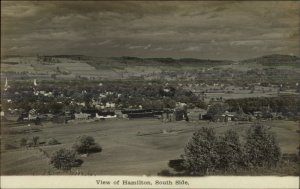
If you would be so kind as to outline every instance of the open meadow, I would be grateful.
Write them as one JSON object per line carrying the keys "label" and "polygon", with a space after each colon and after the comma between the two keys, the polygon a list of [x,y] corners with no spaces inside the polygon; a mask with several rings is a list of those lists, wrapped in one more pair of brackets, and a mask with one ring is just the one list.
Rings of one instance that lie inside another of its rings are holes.
{"label": "open meadow", "polygon": [[[57,174],[67,174],[56,170],[49,165],[49,157],[55,151],[61,148],[71,148],[78,136],[87,135],[94,137],[96,142],[100,144],[102,148],[102,152],[90,154],[86,157],[78,156],[83,162],[80,167],[75,167],[72,171],[86,175],[156,175],[161,171],[165,169],[169,169],[168,164],[169,160],[178,159],[184,151],[184,147],[194,132],[204,126],[213,127],[218,134],[224,133],[227,129],[232,129],[236,131],[240,134],[242,141],[247,131],[251,124],[250,122],[239,122],[217,123],[204,121],[190,122],[183,121],[163,123],[157,119],[141,119],[129,120],[120,119],[116,120],[109,120],[84,123],[75,123],[61,124],[45,123],[41,126],[33,126],[23,125],[2,127],[2,143],[19,146],[21,138],[30,138],[34,136],[39,136],[40,146],[38,147],[9,149],[1,151],[1,175],[34,175]],[[294,121],[280,121],[279,120],[262,122],[276,134],[282,153],[296,154],[299,143],[299,123]],[[49,146],[44,143],[50,138],[56,138],[61,144]],[[282,174],[294,174],[283,169]],[[293,171],[298,168],[291,168]]]}

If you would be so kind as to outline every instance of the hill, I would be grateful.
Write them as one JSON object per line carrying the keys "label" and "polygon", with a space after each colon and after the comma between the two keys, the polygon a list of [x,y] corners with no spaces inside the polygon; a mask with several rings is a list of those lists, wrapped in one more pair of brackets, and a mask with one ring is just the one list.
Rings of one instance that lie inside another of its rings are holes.
{"label": "hill", "polygon": [[247,59],[240,62],[242,63],[256,63],[264,65],[277,65],[296,64],[300,64],[300,57],[289,55],[271,54],[273,55],[268,55],[255,58],[251,59]]}
{"label": "hill", "polygon": [[[237,62],[229,60],[197,59],[195,58],[182,58],[178,59],[172,58],[145,58],[124,56],[122,57],[100,57],[81,55],[49,55],[47,56],[22,56],[2,57],[1,62],[2,73],[7,74],[1,77],[8,77],[16,79],[34,78],[49,79],[71,79],[82,78],[97,79],[101,78],[118,79],[138,78],[149,79],[166,79],[170,80],[187,79],[197,79],[201,78],[205,80],[212,80],[212,78],[232,78],[235,74],[240,77],[250,70],[256,74],[258,69],[278,68],[267,76],[277,73],[288,73],[287,76],[299,74],[300,62],[300,58],[296,56],[282,55],[268,55],[252,59],[249,59]],[[265,69],[262,73],[266,73]]]}

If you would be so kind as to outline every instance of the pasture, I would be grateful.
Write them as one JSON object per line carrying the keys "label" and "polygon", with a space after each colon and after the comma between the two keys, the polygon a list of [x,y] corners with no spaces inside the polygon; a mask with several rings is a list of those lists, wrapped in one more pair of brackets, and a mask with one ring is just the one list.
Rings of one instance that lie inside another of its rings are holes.
{"label": "pasture", "polygon": [[[215,128],[218,135],[229,129],[233,129],[240,134],[242,141],[251,123],[247,122],[211,123],[205,121],[193,122],[180,121],[176,122],[163,123],[159,120],[153,119],[147,119],[125,120],[120,119],[118,120],[109,120],[85,123],[71,123],[62,125],[49,123],[45,123],[41,126],[32,126],[2,127],[2,143],[7,143],[19,145],[21,137],[30,138],[34,136],[39,136],[41,144],[51,137],[56,139],[62,144],[50,146],[42,144],[38,147],[26,148],[20,148],[1,151],[1,174],[8,175],[33,175],[66,174],[58,171],[48,165],[49,160],[45,153],[50,155],[55,151],[61,148],[71,148],[78,136],[83,135],[89,135],[94,137],[97,143],[101,145],[104,150],[100,153],[95,153],[85,157],[78,157],[84,161],[81,166],[73,169],[85,175],[155,175],[164,169],[168,169],[168,161],[174,159],[178,159],[184,151],[184,147],[194,131],[202,127],[207,126]],[[279,120],[262,122],[266,125],[276,134],[283,153],[297,153],[297,148],[299,144],[298,135],[299,123],[291,121],[280,121]]]}

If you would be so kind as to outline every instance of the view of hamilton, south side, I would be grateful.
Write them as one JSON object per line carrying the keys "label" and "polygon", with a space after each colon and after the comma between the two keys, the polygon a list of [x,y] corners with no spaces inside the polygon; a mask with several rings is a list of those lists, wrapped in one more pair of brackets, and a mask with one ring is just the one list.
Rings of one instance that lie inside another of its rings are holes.
{"label": "view of hamilton, south side", "polygon": [[[40,187],[49,182],[54,188],[60,183],[70,187],[69,182],[79,187],[90,181],[93,187],[154,188],[188,188],[215,186],[231,187],[238,179],[221,184],[222,179],[236,176],[264,178],[262,185],[257,182],[251,182],[262,188],[270,185],[269,176],[275,176],[279,180],[299,178],[300,147],[299,143],[300,125],[300,68],[299,17],[300,3],[296,1],[208,1],[204,0],[194,1],[101,1],[64,0],[60,1],[29,1],[3,0],[1,4],[1,117],[0,158],[2,187],[17,188],[22,180],[12,183],[9,179],[25,179],[23,183],[32,184],[32,188]],[[34,176],[32,182],[24,178],[18,176]],[[211,181],[211,176],[223,178]],[[41,178],[41,184],[34,183]],[[59,180],[65,177],[72,180]]]}

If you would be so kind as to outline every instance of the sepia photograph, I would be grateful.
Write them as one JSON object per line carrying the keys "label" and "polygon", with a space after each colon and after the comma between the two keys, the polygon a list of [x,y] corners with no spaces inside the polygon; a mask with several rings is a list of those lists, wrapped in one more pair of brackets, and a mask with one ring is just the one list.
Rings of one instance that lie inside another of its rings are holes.
{"label": "sepia photograph", "polygon": [[[214,177],[258,177],[299,178],[300,148],[299,140],[300,126],[300,52],[299,45],[300,3],[296,1],[129,1],[82,1],[78,0],[52,1],[20,1],[6,0],[1,2],[1,109],[0,166],[3,183],[12,183],[5,179],[26,176],[48,178],[52,176],[75,176],[95,179],[91,188],[110,187],[202,188],[191,183],[197,179]],[[271,180],[263,184],[266,189]],[[10,188],[7,184],[0,188]]]}

